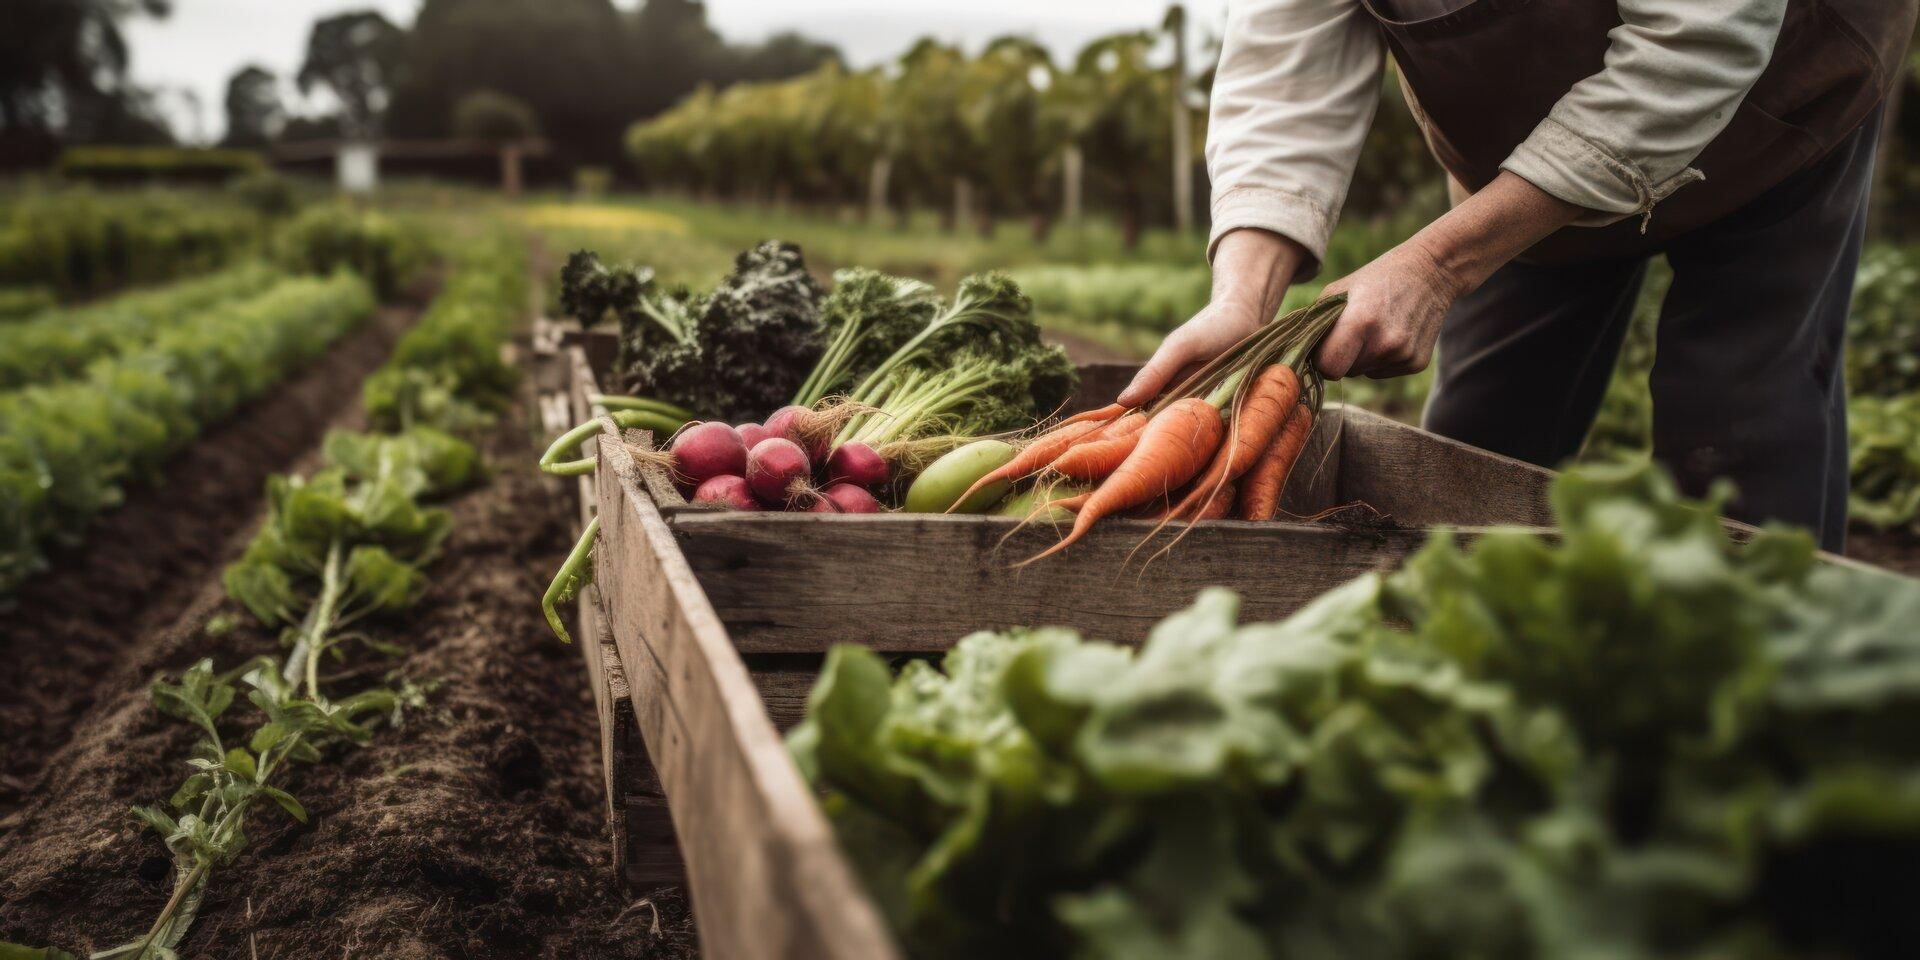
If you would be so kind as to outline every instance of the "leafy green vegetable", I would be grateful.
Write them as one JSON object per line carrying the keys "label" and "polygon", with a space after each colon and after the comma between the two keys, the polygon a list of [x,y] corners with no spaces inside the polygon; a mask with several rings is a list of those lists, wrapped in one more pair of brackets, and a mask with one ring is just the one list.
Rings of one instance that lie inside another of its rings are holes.
{"label": "leafy green vegetable", "polygon": [[1846,383],[1856,395],[1888,396],[1920,391],[1920,353],[1912,349],[1920,340],[1920,316],[1912,307],[1920,295],[1920,251],[1912,246],[1887,246],[1870,247],[1862,256],[1856,279],[1848,330]]}
{"label": "leafy green vegetable", "polygon": [[386,364],[362,386],[363,405],[376,429],[401,430],[420,423],[456,433],[479,429],[512,403],[518,380],[518,370],[502,356],[501,348],[527,309],[526,251],[518,238],[502,233],[482,237],[458,250],[452,275],[419,322],[400,339]]}
{"label": "leafy green vegetable", "polygon": [[576,252],[562,271],[562,308],[589,326],[610,314],[620,321],[620,349],[613,369],[623,391],[644,394],[713,417],[737,422],[766,416],[793,396],[822,352],[826,341],[820,319],[821,290],[806,268],[798,247],[769,240],[737,256],[734,271],[709,293],[658,289],[649,270],[631,267],[606,268],[592,253]]}
{"label": "leafy green vegetable", "polygon": [[36,385],[0,394],[0,594],[40,569],[48,545],[76,542],[91,518],[122,501],[124,488],[148,476],[203,429],[274,386],[372,313],[372,296],[362,281],[345,274],[328,279],[283,279],[255,296],[209,308],[164,328],[141,348],[95,361],[83,378]]}
{"label": "leafy green vegetable", "polygon": [[262,264],[248,264],[204,277],[111,298],[79,308],[51,311],[14,323],[0,325],[0,390],[81,376],[93,360],[134,350],[148,343],[161,332],[190,321],[209,310],[260,294],[285,277]]}
{"label": "leafy green vegetable", "polygon": [[935,290],[921,281],[891,276],[872,269],[855,268],[838,271],[834,276],[834,288],[820,307],[823,321],[830,332],[830,341],[817,364],[791,403],[809,408],[828,396],[847,389],[864,379],[937,317],[942,306]]}
{"label": "leafy green vegetable", "polygon": [[317,205],[304,211],[287,224],[277,238],[277,258],[295,270],[323,275],[347,268],[366,279],[383,301],[394,299],[418,274],[425,265],[429,246],[417,225],[376,210],[339,203]]}
{"label": "leafy green vegetable", "polygon": [[1006,274],[990,273],[963,278],[951,304],[937,313],[874,368],[851,390],[851,400],[877,409],[852,418],[837,438],[842,442],[857,440],[876,447],[889,442],[942,433],[977,436],[1023,428],[1055,411],[1070,396],[1077,382],[1077,373],[1062,348],[1044,343],[1032,316],[1031,303]]}
{"label": "leafy green vegetable", "polygon": [[915,956],[1516,958],[1906,956],[1920,940],[1909,904],[1920,891],[1920,750],[1910,735],[1920,711],[1920,584],[1871,571],[1818,565],[1805,535],[1771,531],[1743,548],[1730,543],[1711,510],[1680,500],[1662,473],[1643,465],[1578,471],[1556,482],[1557,540],[1520,531],[1488,533],[1467,548],[1441,535],[1395,575],[1359,577],[1278,624],[1237,625],[1238,599],[1217,588],[1160,624],[1137,653],[1050,629],[971,635],[938,668],[913,660],[895,677],[865,648],[835,648],[790,743],[859,871]]}
{"label": "leafy green vegetable", "polygon": [[1848,401],[1851,490],[1849,512],[1852,519],[1880,529],[1908,529],[1920,533],[1920,391],[1892,397],[1856,396]]}

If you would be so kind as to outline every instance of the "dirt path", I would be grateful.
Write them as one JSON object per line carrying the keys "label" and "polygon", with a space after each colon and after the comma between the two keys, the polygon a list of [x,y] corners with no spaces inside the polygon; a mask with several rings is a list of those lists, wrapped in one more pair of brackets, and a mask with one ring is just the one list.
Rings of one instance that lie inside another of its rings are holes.
{"label": "dirt path", "polygon": [[391,308],[335,345],[320,361],[203,436],[168,464],[158,482],[140,486],[123,506],[96,521],[82,546],[54,555],[49,572],[27,583],[0,633],[0,662],[6,662],[15,682],[0,709],[0,816],[15,807],[33,787],[38,771],[68,738],[75,722],[118,677],[124,652],[178,617],[231,552],[229,543],[254,525],[267,476],[282,471],[317,444],[325,429],[356,401],[360,382],[381,363],[418,310]]}
{"label": "dirt path", "polygon": [[[431,590],[410,616],[377,631],[412,650],[395,665],[399,674],[432,687],[428,707],[360,748],[338,750],[319,765],[298,768],[287,784],[313,815],[305,828],[270,810],[247,824],[254,847],[217,874],[184,955],[219,958],[637,958],[690,956],[691,928],[683,903],[671,893],[636,903],[612,883],[602,804],[596,720],[577,651],[553,640],[537,610],[538,593],[569,547],[570,488],[529,468],[535,450],[525,421],[515,419],[496,430],[486,446],[498,473],[488,484],[449,503],[457,522],[445,556],[430,568]],[[158,632],[99,692],[27,804],[0,825],[0,938],[54,944],[78,952],[113,945],[135,936],[163,904],[169,880],[162,847],[125,813],[131,803],[162,801],[182,776],[191,733],[148,706],[144,678],[208,655],[229,664],[275,644],[209,580],[170,627]],[[245,624],[215,638],[202,628],[220,614]]]}

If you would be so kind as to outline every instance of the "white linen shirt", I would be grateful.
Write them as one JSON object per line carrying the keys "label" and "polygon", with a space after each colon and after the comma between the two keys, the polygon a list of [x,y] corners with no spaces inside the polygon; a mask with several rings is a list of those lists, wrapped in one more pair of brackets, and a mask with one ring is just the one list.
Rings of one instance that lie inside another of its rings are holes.
{"label": "white linen shirt", "polygon": [[[1358,0],[1229,0],[1223,47],[1212,93],[1206,154],[1213,192],[1209,260],[1220,237],[1233,229],[1253,227],[1277,232],[1303,245],[1313,257],[1300,280],[1318,271],[1378,103],[1386,53],[1379,27]],[[1544,191],[1591,212],[1575,222],[1598,227],[1635,214],[1649,216],[1655,203],[1703,174],[1688,166],[1721,131],[1769,61],[1788,0],[1617,0],[1622,24],[1611,31],[1603,69],[1574,85],[1501,165]]]}

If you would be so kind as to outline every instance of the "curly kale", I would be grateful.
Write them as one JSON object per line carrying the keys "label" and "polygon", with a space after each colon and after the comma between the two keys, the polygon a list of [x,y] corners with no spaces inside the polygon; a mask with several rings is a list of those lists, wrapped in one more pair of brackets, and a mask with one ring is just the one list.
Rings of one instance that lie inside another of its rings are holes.
{"label": "curly kale", "polygon": [[640,298],[652,292],[655,285],[653,270],[626,264],[608,268],[593,252],[582,250],[571,253],[561,272],[560,304],[564,313],[577,319],[583,327],[592,328],[610,314],[618,321]]}
{"label": "curly kale", "polygon": [[620,387],[693,409],[703,416],[738,421],[763,417],[788,401],[802,384],[826,345],[819,309],[823,291],[807,271],[799,247],[769,240],[737,257],[734,271],[713,290],[702,295],[684,288],[661,289],[648,270],[628,266],[608,268],[590,253],[575,254],[562,272],[562,306],[588,325],[610,312],[620,323],[620,347],[613,378]]}

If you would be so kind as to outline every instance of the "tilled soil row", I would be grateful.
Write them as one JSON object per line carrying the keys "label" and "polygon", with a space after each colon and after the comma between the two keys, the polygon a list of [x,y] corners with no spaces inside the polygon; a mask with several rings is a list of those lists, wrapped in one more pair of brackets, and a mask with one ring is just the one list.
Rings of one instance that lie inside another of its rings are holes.
{"label": "tilled soil row", "polygon": [[[609,866],[594,710],[578,652],[553,639],[537,609],[537,595],[570,546],[571,488],[532,470],[532,429],[518,418],[496,430],[486,445],[499,473],[486,485],[451,502],[456,524],[445,555],[430,568],[430,591],[410,616],[377,630],[412,651],[394,666],[398,674],[431,688],[428,706],[360,748],[338,748],[320,764],[295,768],[286,785],[312,813],[306,827],[268,808],[250,818],[253,848],[215,876],[184,955],[222,958],[638,958],[691,956],[693,931],[683,902],[672,892],[637,901],[618,890]],[[170,879],[161,843],[127,816],[128,805],[163,801],[183,775],[192,732],[150,708],[145,679],[209,655],[222,665],[274,647],[276,638],[260,628],[209,579],[174,623],[154,635],[102,689],[26,805],[0,825],[0,939],[53,944],[78,952],[121,943],[141,933],[166,899]],[[212,637],[204,626],[216,618],[243,624]]]}
{"label": "tilled soil row", "polygon": [[412,323],[418,309],[389,308],[339,342],[316,363],[203,436],[168,464],[157,481],[140,485],[122,506],[104,516],[87,531],[85,544],[52,557],[50,570],[26,584],[0,632],[0,655],[14,681],[0,703],[0,816],[17,806],[34,787],[40,769],[66,741],[79,717],[104,693],[125,687],[128,655],[155,632],[180,617],[206,582],[232,554],[233,541],[249,534],[258,517],[266,477],[285,470],[318,443],[325,430],[354,407],[361,381],[386,358],[399,334]]}

